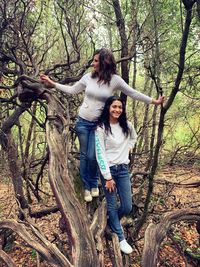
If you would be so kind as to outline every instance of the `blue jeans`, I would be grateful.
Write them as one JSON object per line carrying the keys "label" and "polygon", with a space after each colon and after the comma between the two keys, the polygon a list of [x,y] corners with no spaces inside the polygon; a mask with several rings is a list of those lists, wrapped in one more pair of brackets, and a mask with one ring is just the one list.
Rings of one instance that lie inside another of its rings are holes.
{"label": "blue jeans", "polygon": [[[120,242],[124,239],[125,239],[121,224],[120,225],[120,220],[123,216],[127,215],[131,212],[132,208],[132,202],[131,185],[129,172],[128,165],[126,164],[121,164],[119,165],[115,165],[111,167],[110,168],[111,173],[112,177],[116,184],[116,189],[114,192],[108,193],[110,192],[105,189],[105,184],[106,180],[104,179],[102,175],[101,174],[101,179],[105,194],[107,205],[108,223],[112,231],[116,233],[118,236]],[[119,196],[119,200],[118,202],[118,198]]]}
{"label": "blue jeans", "polygon": [[79,139],[80,147],[80,175],[82,179],[83,183],[84,189],[90,190],[92,188],[97,188],[98,186],[97,168],[97,164],[95,152],[95,136],[96,122],[94,122],[88,121],[80,117],[78,117],[75,128],[77,134]]}

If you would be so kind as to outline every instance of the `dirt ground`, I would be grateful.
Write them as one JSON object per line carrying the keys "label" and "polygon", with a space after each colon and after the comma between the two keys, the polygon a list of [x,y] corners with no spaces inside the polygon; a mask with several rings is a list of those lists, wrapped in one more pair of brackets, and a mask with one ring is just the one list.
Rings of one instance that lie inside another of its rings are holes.
{"label": "dirt ground", "polygon": [[[177,167],[166,167],[159,171],[155,178],[154,189],[154,193],[152,199],[151,213],[150,214],[149,220],[160,218],[161,215],[167,211],[172,211],[178,209],[187,208],[191,207],[200,209],[200,187],[193,187],[189,188],[182,184],[190,184],[200,181],[200,174],[199,170],[188,166],[184,168],[176,166]],[[173,228],[168,238],[164,240],[161,246],[159,254],[159,264],[156,266],[163,267],[167,266],[174,267],[193,267],[200,266],[197,260],[192,260],[186,253],[182,253],[180,247],[186,252],[191,251],[200,257],[199,236],[196,230],[195,224],[191,222],[181,222],[171,227]],[[5,250],[12,258],[15,261],[16,267],[45,267],[50,266],[39,258],[35,250],[28,248],[25,242],[16,235],[8,235],[8,241]],[[11,181],[5,173],[0,176],[0,220],[9,219],[16,219],[17,207],[14,197],[12,185]],[[36,224],[49,241],[58,244],[60,239],[65,241],[66,238],[59,228],[59,222],[60,214],[58,212],[39,219],[31,219],[31,223]],[[133,245],[134,251],[130,260],[130,267],[139,267],[144,240],[143,235],[148,222],[142,230],[139,238]],[[31,207],[32,211],[42,209],[46,207],[50,207],[55,205],[54,197],[41,195],[43,199],[42,203],[32,202]],[[133,189],[136,196],[141,192],[137,189]],[[112,265],[108,258],[106,266],[112,266]],[[7,266],[0,261],[0,267]]]}

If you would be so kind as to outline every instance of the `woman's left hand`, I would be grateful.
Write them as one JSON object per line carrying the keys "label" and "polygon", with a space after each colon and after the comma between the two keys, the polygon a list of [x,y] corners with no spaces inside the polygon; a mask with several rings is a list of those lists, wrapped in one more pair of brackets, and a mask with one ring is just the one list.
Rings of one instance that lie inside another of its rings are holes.
{"label": "woman's left hand", "polygon": [[163,104],[165,100],[165,96],[160,96],[159,98],[155,100],[155,99],[152,100],[152,104],[158,105]]}
{"label": "woman's left hand", "polygon": [[50,88],[54,88],[55,86],[55,82],[48,77],[47,75],[41,74],[40,77],[41,82],[45,84],[46,86]]}
{"label": "woman's left hand", "polygon": [[112,178],[111,180],[107,180],[105,186],[106,190],[110,191],[108,192],[110,193],[115,190],[115,186],[116,186],[115,182]]}

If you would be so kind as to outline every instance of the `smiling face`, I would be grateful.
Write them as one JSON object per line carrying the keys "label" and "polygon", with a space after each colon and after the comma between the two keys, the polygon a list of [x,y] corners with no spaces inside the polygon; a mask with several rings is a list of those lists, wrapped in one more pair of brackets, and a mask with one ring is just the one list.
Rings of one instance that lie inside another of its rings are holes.
{"label": "smiling face", "polygon": [[123,109],[122,102],[118,100],[114,100],[116,101],[113,101],[111,105],[110,104],[109,115],[110,123],[117,123],[119,118],[123,111]]}
{"label": "smiling face", "polygon": [[98,74],[99,70],[100,63],[99,60],[99,54],[96,54],[93,59],[91,66],[93,67],[95,73],[96,71]]}

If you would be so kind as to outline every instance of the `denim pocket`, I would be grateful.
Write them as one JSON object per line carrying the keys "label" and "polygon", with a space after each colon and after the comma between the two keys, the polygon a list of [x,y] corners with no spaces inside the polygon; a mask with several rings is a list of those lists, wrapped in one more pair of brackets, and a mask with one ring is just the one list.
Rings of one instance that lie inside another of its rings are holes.
{"label": "denim pocket", "polygon": [[121,168],[123,169],[121,170],[129,170],[128,164],[122,164]]}

